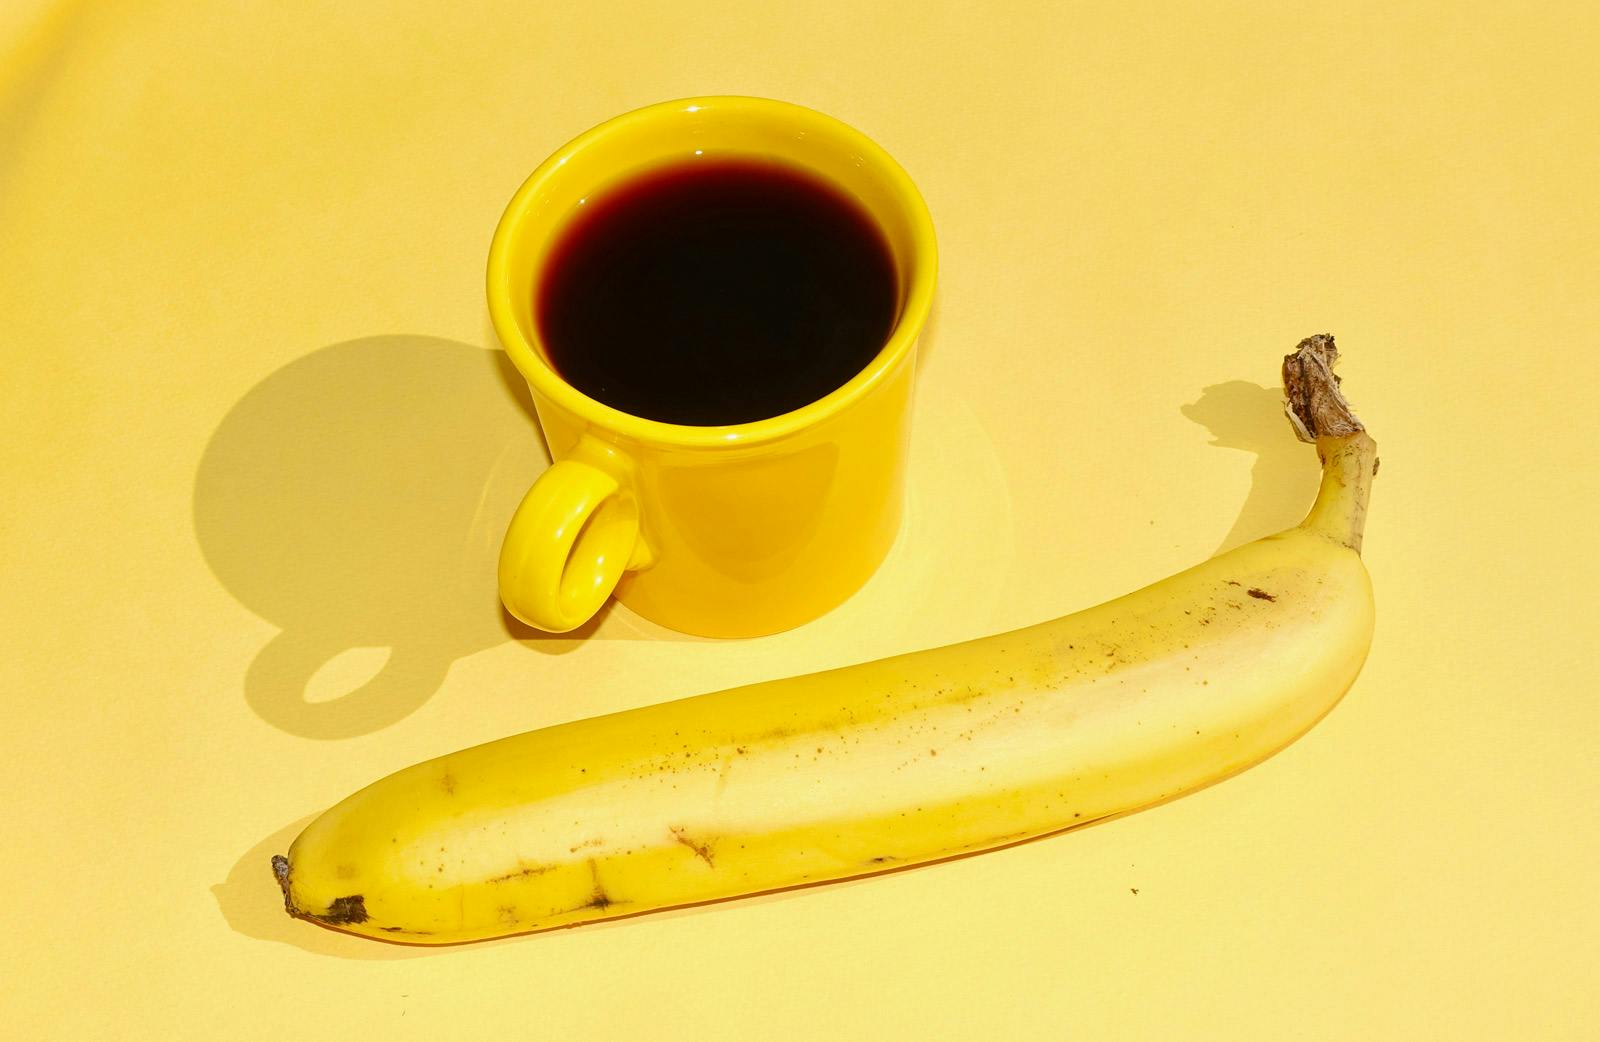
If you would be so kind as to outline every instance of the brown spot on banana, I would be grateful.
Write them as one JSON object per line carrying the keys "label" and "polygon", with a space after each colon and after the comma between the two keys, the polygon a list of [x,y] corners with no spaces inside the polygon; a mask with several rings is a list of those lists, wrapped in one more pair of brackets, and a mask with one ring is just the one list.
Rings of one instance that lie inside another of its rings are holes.
{"label": "brown spot on banana", "polygon": [[492,883],[499,883],[528,878],[544,874],[552,870],[553,866],[545,865],[519,865],[518,869],[502,875],[488,878],[485,882]]}
{"label": "brown spot on banana", "polygon": [[589,899],[574,910],[590,908],[603,911],[615,904],[600,879],[597,860],[590,858],[588,863],[593,881],[593,890]]}
{"label": "brown spot on banana", "polygon": [[711,840],[697,842],[687,834],[685,829],[680,826],[671,826],[669,829],[676,842],[690,849],[693,853],[710,867],[715,867]]}
{"label": "brown spot on banana", "polygon": [[358,894],[335,898],[324,913],[306,913],[306,916],[329,925],[354,924],[365,923],[369,918],[364,905],[364,897]]}

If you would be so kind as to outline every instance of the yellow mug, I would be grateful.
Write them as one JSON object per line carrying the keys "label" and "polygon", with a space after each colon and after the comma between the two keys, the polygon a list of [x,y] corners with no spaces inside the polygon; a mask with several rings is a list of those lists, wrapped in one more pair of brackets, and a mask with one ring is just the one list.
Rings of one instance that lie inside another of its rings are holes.
{"label": "yellow mug", "polygon": [[[873,574],[900,528],[915,346],[933,300],[937,260],[934,231],[926,205],[905,171],[871,139],[833,118],[797,105],[751,97],[704,97],[657,104],[621,115],[582,134],[549,157],[514,194],[495,232],[488,260],[487,302],[498,337],[528,384],[553,462],[522,500],[509,525],[499,560],[500,595],[509,612],[536,628],[559,633],[581,626],[613,595],[639,615],[670,628],[698,635],[736,637],[778,632],[820,616],[849,597]],[[897,320],[879,354],[852,379],[815,402],[771,418],[728,426],[682,426],[634,416],[589,397],[565,381],[550,363],[533,313],[535,293],[552,248],[579,205],[658,167],[701,157],[759,157],[801,167],[849,193],[873,217],[890,247],[897,275]]]}

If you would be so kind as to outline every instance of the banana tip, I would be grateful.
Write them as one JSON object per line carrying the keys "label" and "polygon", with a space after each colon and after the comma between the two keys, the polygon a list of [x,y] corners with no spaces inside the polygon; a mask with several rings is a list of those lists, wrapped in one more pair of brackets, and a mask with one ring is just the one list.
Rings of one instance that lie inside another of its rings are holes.
{"label": "banana tip", "polygon": [[290,866],[287,858],[283,855],[275,855],[270,859],[274,875],[283,893],[285,908],[289,915],[298,917],[299,913],[293,903],[290,892]]}

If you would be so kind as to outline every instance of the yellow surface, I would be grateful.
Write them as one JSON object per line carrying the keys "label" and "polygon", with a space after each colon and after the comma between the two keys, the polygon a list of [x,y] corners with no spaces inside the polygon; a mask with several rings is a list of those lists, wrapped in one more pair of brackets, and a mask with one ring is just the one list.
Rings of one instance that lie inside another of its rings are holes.
{"label": "yellow surface", "polygon": [[[8,1038],[131,1038],[970,1039],[1593,1039],[1600,1031],[1595,980],[1597,825],[1595,418],[1587,345],[1600,324],[1599,17],[1590,5],[1272,4],[618,4],[382,5],[9,2],[0,16],[0,557],[8,957],[0,1011]],[[392,768],[540,724],[1006,629],[1105,599],[1298,517],[1315,485],[1315,464],[1276,415],[1275,360],[1303,334],[1338,333],[1347,386],[1383,450],[1366,547],[1380,614],[1373,655],[1348,699],[1308,737],[1264,766],[1192,797],[1076,834],[890,877],[457,950],[387,948],[284,919],[266,861],[316,811]],[[714,91],[786,97],[858,125],[903,162],[927,197],[941,236],[941,285],[918,379],[906,525],[885,566],[857,597],[813,625],[736,644],[679,638],[618,609],[571,638],[541,638],[502,623],[492,574],[501,525],[544,457],[492,346],[481,290],[488,237],[509,193],[550,149],[609,115],[656,100]]]}
{"label": "yellow surface", "polygon": [[[515,511],[500,558],[499,590],[512,615],[544,631],[568,633],[591,618],[617,582],[620,560],[629,565],[615,596],[638,615],[681,632],[718,637],[761,637],[817,619],[859,590],[887,555],[901,527],[917,340],[928,321],[936,285],[937,243],[926,203],[901,166],[869,137],[825,114],[787,102],[739,96],[696,97],[658,102],[614,117],[555,150],[516,191],[494,233],[486,278],[490,318],[511,362],[526,378],[547,449],[556,461]],[[898,320],[876,357],[844,385],[796,410],[746,424],[683,427],[626,414],[580,392],[556,374],[534,321],[533,297],[557,241],[579,208],[652,167],[714,160],[737,154],[810,171],[849,192],[882,228],[899,283]],[[603,503],[578,491],[601,481],[612,489]],[[574,548],[572,535],[581,527],[585,542]]]}

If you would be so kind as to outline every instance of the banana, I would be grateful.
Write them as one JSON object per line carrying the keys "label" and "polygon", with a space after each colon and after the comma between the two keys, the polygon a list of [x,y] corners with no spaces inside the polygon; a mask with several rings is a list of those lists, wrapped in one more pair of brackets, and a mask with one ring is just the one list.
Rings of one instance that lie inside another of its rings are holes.
{"label": "banana", "polygon": [[1106,820],[1194,791],[1260,762],[1311,728],[1349,689],[1365,660],[1375,622],[1370,583],[1359,553],[1376,448],[1338,391],[1332,336],[1305,339],[1283,366],[1291,420],[1302,439],[1315,442],[1325,470],[1317,499],[1301,525],[1246,545],[1109,603],[1013,632],[829,671],[732,689],[529,732],[410,766],[350,796],[313,821],[273,865],[290,915],[369,937],[428,945],[477,940],[867,874],[989,849]]}

